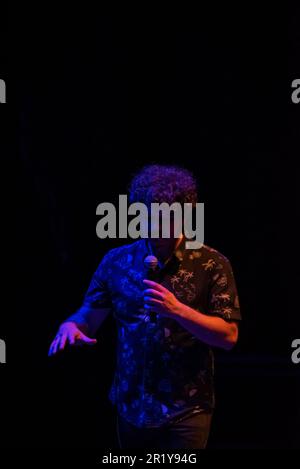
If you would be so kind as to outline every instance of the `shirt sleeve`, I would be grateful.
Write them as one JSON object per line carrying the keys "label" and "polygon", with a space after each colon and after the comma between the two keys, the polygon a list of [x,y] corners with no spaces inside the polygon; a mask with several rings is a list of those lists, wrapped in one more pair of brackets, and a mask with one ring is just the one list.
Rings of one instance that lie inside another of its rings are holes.
{"label": "shirt sleeve", "polygon": [[241,320],[239,299],[234,276],[231,265],[228,259],[220,257],[217,262],[213,271],[209,291],[209,314],[221,317],[226,320]]}
{"label": "shirt sleeve", "polygon": [[106,308],[111,308],[111,301],[110,294],[107,282],[108,277],[110,268],[110,257],[109,252],[102,260],[92,278],[87,291],[84,297],[83,306],[93,309]]}

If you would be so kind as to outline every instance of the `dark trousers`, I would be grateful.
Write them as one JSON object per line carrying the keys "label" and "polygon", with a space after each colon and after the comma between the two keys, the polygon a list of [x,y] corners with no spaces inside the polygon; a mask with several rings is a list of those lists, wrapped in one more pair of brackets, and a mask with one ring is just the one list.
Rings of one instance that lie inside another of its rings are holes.
{"label": "dark trousers", "polygon": [[210,430],[212,415],[211,413],[203,412],[186,416],[164,426],[156,428],[139,428],[131,424],[119,415],[117,417],[117,431],[120,448],[132,448],[163,449],[167,448],[180,449],[188,448],[199,449],[204,449],[206,446]]}

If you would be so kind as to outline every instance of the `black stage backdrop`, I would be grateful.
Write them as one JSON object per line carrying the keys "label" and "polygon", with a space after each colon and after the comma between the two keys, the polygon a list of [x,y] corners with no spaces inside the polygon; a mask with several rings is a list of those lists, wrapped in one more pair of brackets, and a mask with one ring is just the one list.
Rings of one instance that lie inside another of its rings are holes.
{"label": "black stage backdrop", "polygon": [[96,206],[103,201],[117,202],[118,194],[124,194],[132,174],[143,165],[151,162],[183,164],[198,177],[200,200],[205,203],[205,242],[224,253],[231,260],[239,291],[243,318],[239,344],[231,353],[218,352],[216,367],[217,406],[209,448],[299,448],[299,366],[291,362],[291,341],[300,337],[298,297],[299,293],[299,271],[295,227],[297,216],[297,175],[299,107],[291,102],[291,81],[300,77],[298,61],[300,46],[296,12],[280,12],[275,16],[240,10],[214,13],[192,12],[187,15],[103,15],[94,13],[57,20],[58,15],[38,14],[38,20],[10,21],[13,46],[7,98],[11,110],[12,138],[7,140],[13,149],[9,195],[13,195],[9,236],[15,236],[11,258],[16,260],[8,277],[8,305],[3,312],[1,336],[7,343],[7,364],[1,366],[6,445],[12,447],[117,447],[114,429],[115,415],[107,396],[114,367],[116,328],[109,317],[98,335],[98,345],[92,349],[71,350],[56,358],[47,358],[48,347],[61,321],[79,306],[92,275],[106,250],[121,244],[120,240],[99,240],[96,236]]}

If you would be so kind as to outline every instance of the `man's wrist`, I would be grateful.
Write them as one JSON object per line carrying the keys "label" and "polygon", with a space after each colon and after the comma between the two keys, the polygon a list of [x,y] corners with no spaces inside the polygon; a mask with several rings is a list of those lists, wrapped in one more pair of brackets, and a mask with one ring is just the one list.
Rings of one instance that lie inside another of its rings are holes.
{"label": "man's wrist", "polygon": [[176,317],[178,320],[183,319],[186,317],[186,305],[185,305],[179,301],[177,301],[174,308],[174,313]]}

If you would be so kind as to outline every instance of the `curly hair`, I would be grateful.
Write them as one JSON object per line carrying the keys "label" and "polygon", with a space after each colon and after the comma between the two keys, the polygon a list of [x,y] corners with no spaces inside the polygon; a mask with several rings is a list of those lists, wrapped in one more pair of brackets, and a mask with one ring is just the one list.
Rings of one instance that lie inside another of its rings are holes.
{"label": "curly hair", "polygon": [[172,165],[166,165],[152,164],[144,167],[133,177],[129,188],[130,202],[142,202],[148,205],[153,202],[163,203],[164,202],[171,204],[175,202],[184,203],[191,203],[194,205],[197,201],[197,187],[195,179],[191,172],[183,168]]}

